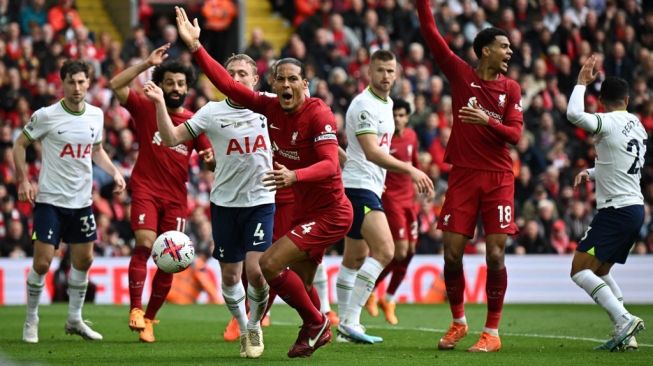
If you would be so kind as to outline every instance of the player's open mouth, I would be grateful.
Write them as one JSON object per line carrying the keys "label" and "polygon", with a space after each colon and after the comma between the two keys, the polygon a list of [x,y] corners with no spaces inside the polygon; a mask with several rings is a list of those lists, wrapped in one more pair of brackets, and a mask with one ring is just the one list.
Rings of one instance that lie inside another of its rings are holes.
{"label": "player's open mouth", "polygon": [[288,101],[292,99],[292,93],[285,92],[281,94],[281,96],[284,100]]}

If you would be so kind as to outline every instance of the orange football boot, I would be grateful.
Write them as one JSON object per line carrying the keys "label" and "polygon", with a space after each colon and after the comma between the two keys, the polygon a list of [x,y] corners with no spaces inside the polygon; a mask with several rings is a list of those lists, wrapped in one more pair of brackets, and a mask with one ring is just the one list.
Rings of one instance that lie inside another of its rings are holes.
{"label": "orange football boot", "polygon": [[236,318],[232,318],[228,324],[224,332],[223,333],[223,339],[228,342],[234,342],[239,340],[240,338],[240,330],[238,322]]}
{"label": "orange football boot", "polygon": [[471,352],[498,352],[501,348],[501,341],[499,336],[496,336],[486,332],[482,332],[481,336],[477,342],[466,351]]}
{"label": "orange football boot", "polygon": [[463,324],[455,322],[452,322],[447,332],[440,340],[438,344],[438,349],[443,350],[450,350],[454,348],[459,341],[467,335],[468,329],[467,324]]}
{"label": "orange football boot", "polygon": [[139,333],[139,338],[141,342],[150,343],[151,343],[155,342],[155,338],[153,330],[154,325],[159,323],[159,320],[152,320],[145,318],[144,321],[145,322],[145,326],[143,330]]}
{"label": "orange football boot", "polygon": [[372,292],[369,297],[365,305],[365,307],[369,314],[373,317],[377,317],[379,314],[377,300],[376,296],[374,292]]}
{"label": "orange football boot", "polygon": [[144,314],[145,314],[143,310],[139,308],[134,308],[130,310],[129,323],[129,328],[133,331],[142,331],[145,327]]}

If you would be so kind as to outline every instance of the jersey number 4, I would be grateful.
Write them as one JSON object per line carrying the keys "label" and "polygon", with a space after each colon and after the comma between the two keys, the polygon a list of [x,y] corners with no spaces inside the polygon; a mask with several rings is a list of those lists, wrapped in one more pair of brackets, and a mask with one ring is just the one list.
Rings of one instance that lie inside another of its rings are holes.
{"label": "jersey number 4", "polygon": [[[630,174],[639,174],[640,168],[641,167],[640,162],[640,142],[635,139],[631,139],[627,145],[627,151],[632,152],[635,147],[636,152],[634,161],[626,173]],[[646,148],[647,139],[642,140],[642,147]]]}

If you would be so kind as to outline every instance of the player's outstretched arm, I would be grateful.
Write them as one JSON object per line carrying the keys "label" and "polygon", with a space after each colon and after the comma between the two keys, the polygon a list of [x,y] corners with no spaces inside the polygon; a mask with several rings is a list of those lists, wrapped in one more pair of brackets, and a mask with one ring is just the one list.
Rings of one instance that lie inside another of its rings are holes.
{"label": "player's outstretched arm", "polygon": [[17,139],[15,140],[12,152],[13,156],[16,173],[16,178],[18,185],[18,197],[20,201],[26,201],[33,204],[36,196],[36,190],[28,179],[26,159],[26,147],[31,144],[31,142],[24,133],[21,133]]}
{"label": "player's outstretched arm", "polygon": [[121,104],[126,104],[129,94],[129,85],[137,76],[151,67],[160,65],[168,56],[167,51],[170,47],[170,43],[168,43],[151,52],[151,53],[146,60],[138,64],[129,67],[113,77],[110,81],[110,87]]}
{"label": "player's outstretched arm", "polygon": [[434,190],[433,183],[429,177],[422,171],[414,167],[410,163],[399,160],[379,148],[376,134],[368,133],[356,136],[359,142],[367,160],[381,167],[393,172],[401,173],[410,175],[413,180],[416,184],[419,193],[425,193]]}
{"label": "player's outstretched arm", "polygon": [[195,60],[212,83],[223,93],[235,102],[252,110],[256,110],[257,102],[259,95],[255,92],[244,86],[234,81],[225,68],[218,62],[212,58],[200,44],[199,39],[201,29],[196,18],[191,23],[184,9],[179,7],[175,7],[176,13],[176,19],[179,35],[189,49],[193,54]]}
{"label": "player's outstretched arm", "polygon": [[431,13],[430,0],[417,0],[416,3],[420,25],[420,30],[434,56],[434,60],[441,66],[446,59],[450,57],[455,56],[444,39],[437,30],[433,14]]}
{"label": "player's outstretched arm", "polygon": [[112,176],[114,180],[115,185],[113,193],[119,193],[123,191],[126,187],[126,183],[122,175],[116,166],[115,166],[106,152],[103,148],[102,143],[98,143],[93,146],[92,154],[92,158],[93,162],[99,166],[103,170]]}
{"label": "player's outstretched arm", "polygon": [[590,114],[584,112],[584,97],[586,86],[595,80],[598,75],[598,71],[594,71],[596,60],[595,56],[593,55],[586,60],[579,73],[577,83],[573,90],[568,104],[567,115],[568,120],[572,123],[591,133],[599,133],[601,126],[601,120],[599,116]]}
{"label": "player's outstretched arm", "polygon": [[161,88],[157,86],[154,82],[148,81],[144,86],[143,90],[147,98],[153,102],[155,106],[156,112],[157,126],[163,143],[167,146],[175,146],[189,140],[193,137],[183,123],[182,125],[174,126],[167,111],[164,98],[163,92]]}

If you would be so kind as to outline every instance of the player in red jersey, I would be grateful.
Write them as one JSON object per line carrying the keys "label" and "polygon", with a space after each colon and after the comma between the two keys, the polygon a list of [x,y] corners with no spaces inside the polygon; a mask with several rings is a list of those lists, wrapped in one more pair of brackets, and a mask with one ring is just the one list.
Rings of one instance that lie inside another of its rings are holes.
{"label": "player in red jersey", "polygon": [[187,188],[189,159],[193,149],[200,151],[206,162],[214,163],[210,142],[203,135],[196,139],[173,147],[167,147],[162,143],[157,126],[155,105],[149,99],[129,88],[129,84],[141,73],[156,65],[152,75],[152,80],[163,89],[167,109],[174,124],[181,124],[191,118],[193,113],[182,107],[189,85],[193,78],[192,70],[177,61],[164,61],[167,57],[166,51],[171,46],[167,44],[152,52],[144,62],[130,67],[115,76],[111,81],[111,88],[122,105],[131,113],[137,133],[139,146],[139,155],[129,183],[132,195],[131,224],[135,234],[136,242],[129,265],[130,312],[129,326],[132,330],[139,331],[140,341],[150,343],[155,341],[153,330],[156,314],[165,300],[171,286],[173,275],[157,269],[152,282],[152,292],[145,313],[142,308],[142,293],[147,271],[146,264],[151,252],[152,245],[158,234],[171,230],[184,231],[187,217]]}
{"label": "player in red jersey", "polygon": [[478,342],[467,350],[473,352],[491,352],[500,350],[501,346],[498,329],[507,283],[504,255],[507,235],[517,233],[513,218],[514,190],[514,178],[508,144],[516,144],[521,136],[523,123],[520,88],[517,82],[505,77],[512,52],[507,33],[499,28],[488,28],[478,33],[473,42],[473,49],[479,60],[478,66],[474,69],[454,54],[437,30],[429,0],[418,0],[417,5],[421,31],[431,50],[433,57],[445,74],[451,86],[454,120],[450,139],[445,152],[445,162],[452,164],[448,189],[438,225],[444,232],[444,274],[450,306],[454,320],[449,330],[438,344],[438,349],[451,349],[468,333],[464,310],[464,291],[465,283],[462,258],[466,243],[473,235],[478,214],[481,214],[486,236],[487,283],[486,287],[488,312],[484,329]]}
{"label": "player in red jersey", "polygon": [[[382,196],[382,203],[394,241],[395,247],[394,258],[379,275],[376,283],[377,287],[388,274],[393,273],[384,297],[377,300],[373,292],[366,306],[372,316],[378,316],[378,306],[384,311],[387,322],[393,325],[398,324],[398,319],[395,313],[396,304],[395,293],[405,276],[410,262],[414,254],[417,241],[417,214],[414,203],[415,191],[411,176],[388,171],[386,177],[385,184],[386,188]],[[410,106],[405,100],[394,100],[393,112],[395,128],[390,147],[390,154],[401,161],[411,162],[414,167],[418,167],[418,142],[416,132],[407,126],[410,113]]]}
{"label": "player in red jersey", "polygon": [[291,230],[275,242],[264,254],[260,262],[263,273],[271,288],[275,290],[284,301],[297,310],[303,321],[297,340],[288,353],[288,357],[309,357],[316,349],[331,341],[330,321],[319,310],[319,298],[312,284],[317,266],[321,261],[326,248],[343,237],[349,229],[353,219],[351,204],[344,194],[339,163],[335,118],[329,107],[321,99],[305,97],[305,90],[307,83],[303,64],[296,59],[288,58],[280,60],[275,65],[274,97],[252,91],[234,82],[225,69],[208,55],[199,42],[200,28],[195,18],[192,24],[183,9],[176,7],[177,22],[180,36],[193,53],[194,58],[212,82],[226,95],[235,102],[268,118],[268,128],[275,155],[275,170],[269,172],[266,182],[273,189],[292,187],[295,198],[295,209]]}

